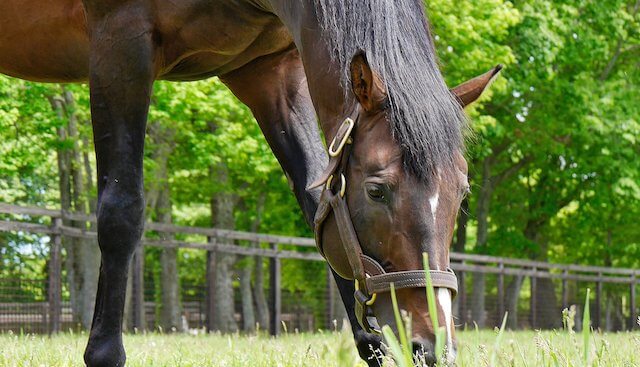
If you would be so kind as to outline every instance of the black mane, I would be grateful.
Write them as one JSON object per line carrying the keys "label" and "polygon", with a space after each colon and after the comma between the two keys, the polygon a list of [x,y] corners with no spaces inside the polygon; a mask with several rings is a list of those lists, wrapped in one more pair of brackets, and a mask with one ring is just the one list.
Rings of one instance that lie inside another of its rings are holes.
{"label": "black mane", "polygon": [[349,66],[352,56],[359,50],[364,50],[370,64],[382,78],[387,90],[389,101],[388,116],[394,137],[403,150],[405,166],[420,178],[425,178],[439,166],[452,164],[455,152],[463,148],[463,130],[466,125],[464,113],[449,91],[439,70],[435,50],[421,0],[315,0],[316,10],[321,26],[329,37],[326,41],[331,49],[332,55],[344,72],[342,80],[345,91],[350,91]]}

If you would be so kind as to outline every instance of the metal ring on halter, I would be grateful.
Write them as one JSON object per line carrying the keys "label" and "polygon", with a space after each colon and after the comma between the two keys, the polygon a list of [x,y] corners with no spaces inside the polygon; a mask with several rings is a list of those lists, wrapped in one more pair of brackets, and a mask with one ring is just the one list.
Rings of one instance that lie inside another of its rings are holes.
{"label": "metal ring on halter", "polygon": [[[342,173],[341,175],[341,187],[339,193],[341,197],[344,197],[345,196],[346,188],[346,179],[344,175]],[[328,179],[326,185],[326,189],[329,190],[331,189],[331,185],[334,175],[331,175]]]}
{"label": "metal ring on halter", "polygon": [[347,130],[343,136],[336,150],[334,150],[334,146],[336,142],[336,138],[339,136],[336,134],[329,147],[328,152],[331,157],[335,157],[339,155],[343,148],[350,138],[350,136],[354,126],[354,121],[350,118],[346,118],[338,131],[338,133],[343,126],[347,125]]}
{"label": "metal ring on halter", "polygon": [[[368,301],[365,302],[365,305],[370,306],[372,306],[375,302],[377,298],[377,293],[373,293]],[[356,278],[355,283],[355,290],[359,292],[360,288],[358,280]]]}

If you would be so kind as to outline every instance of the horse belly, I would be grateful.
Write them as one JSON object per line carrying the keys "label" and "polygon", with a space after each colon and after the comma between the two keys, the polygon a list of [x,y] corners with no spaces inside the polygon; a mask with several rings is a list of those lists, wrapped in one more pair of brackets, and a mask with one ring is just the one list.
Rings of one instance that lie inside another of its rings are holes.
{"label": "horse belly", "polygon": [[0,73],[28,80],[50,82],[71,82],[87,80],[88,75],[89,43],[83,6],[80,0],[1,0],[0,5]]}
{"label": "horse belly", "polygon": [[[193,80],[226,73],[242,66],[259,57],[281,51],[290,47],[293,42],[288,32],[276,16],[256,7],[252,2],[233,0],[193,0],[181,2],[166,0],[148,0],[153,2],[156,17],[154,27],[159,56],[158,79]],[[89,72],[89,39],[84,8],[81,0],[0,0],[0,73],[33,81],[52,82],[70,82],[87,81]]]}
{"label": "horse belly", "polygon": [[253,2],[229,0],[196,0],[184,3],[190,5],[176,9],[171,1],[159,0],[157,4],[159,17],[156,30],[161,34],[163,54],[163,65],[159,78],[173,80],[189,80],[200,79],[215,75],[222,75],[238,68],[259,57],[281,51],[290,47],[293,42],[289,32],[275,15],[258,8]]}

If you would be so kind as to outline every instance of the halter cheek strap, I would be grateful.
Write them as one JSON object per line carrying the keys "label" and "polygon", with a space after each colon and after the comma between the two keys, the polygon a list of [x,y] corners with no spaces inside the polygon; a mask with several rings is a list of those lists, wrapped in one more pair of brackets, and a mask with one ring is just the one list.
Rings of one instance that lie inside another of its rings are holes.
{"label": "halter cheek strap", "polygon": [[[364,254],[353,225],[345,196],[347,183],[345,177],[346,169],[353,144],[353,133],[356,127],[357,121],[347,118],[340,127],[329,147],[330,161],[328,166],[319,179],[312,183],[309,188],[325,185],[314,220],[314,229],[317,247],[320,253],[327,259],[322,247],[322,234],[324,222],[332,211],[334,215],[342,244],[355,280],[356,290],[354,295],[356,303],[355,310],[358,321],[366,332],[380,332],[370,322],[370,317],[374,316],[371,307],[375,302],[378,293],[389,292],[392,282],[395,289],[414,288],[426,287],[425,270],[402,271],[387,273],[376,260]],[[434,288],[448,288],[456,297],[458,284],[456,274],[448,267],[446,271],[434,270],[429,270]]]}

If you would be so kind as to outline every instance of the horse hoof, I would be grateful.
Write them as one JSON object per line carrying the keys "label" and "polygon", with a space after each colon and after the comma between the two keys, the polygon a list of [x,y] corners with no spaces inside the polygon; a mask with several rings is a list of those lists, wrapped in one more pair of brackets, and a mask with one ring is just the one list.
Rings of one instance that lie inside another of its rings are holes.
{"label": "horse hoof", "polygon": [[124,367],[126,359],[126,356],[122,340],[120,336],[102,336],[95,337],[91,336],[84,354],[84,360],[87,367]]}
{"label": "horse hoof", "polygon": [[356,342],[356,347],[361,358],[363,360],[367,363],[369,367],[381,367],[381,362],[380,357],[382,353],[381,346],[381,340],[380,336],[374,334],[368,333],[363,330],[354,331],[354,338]]}

